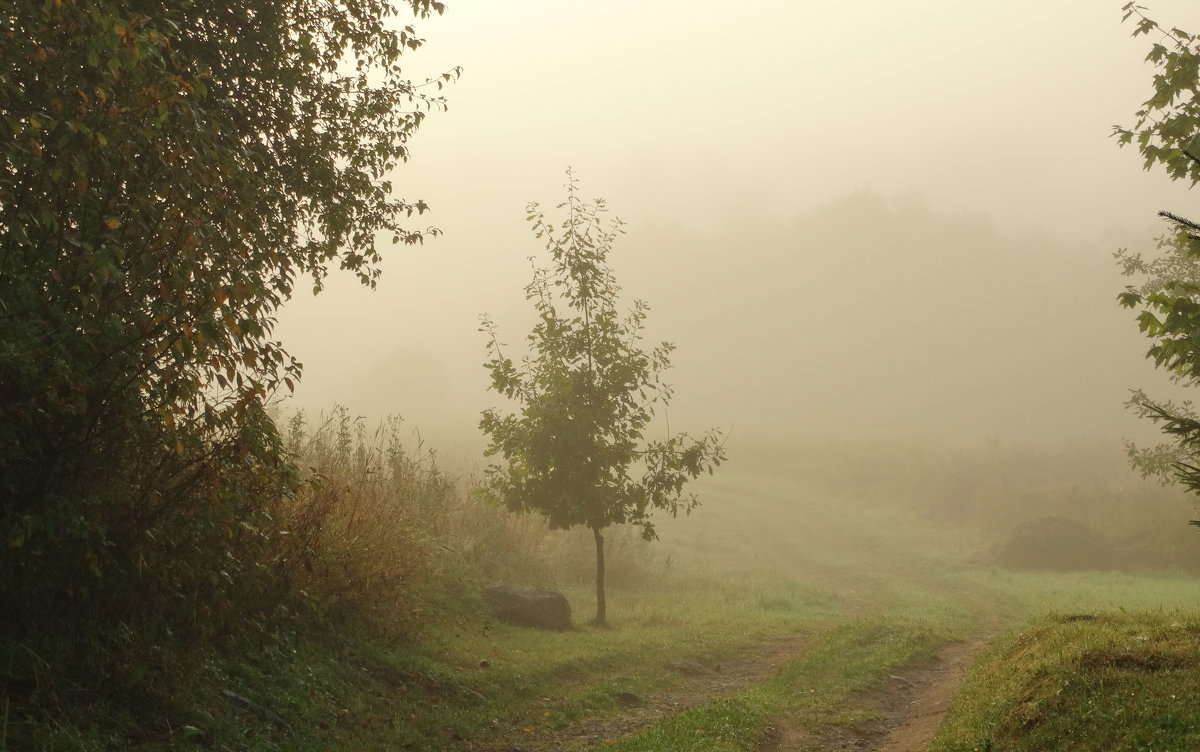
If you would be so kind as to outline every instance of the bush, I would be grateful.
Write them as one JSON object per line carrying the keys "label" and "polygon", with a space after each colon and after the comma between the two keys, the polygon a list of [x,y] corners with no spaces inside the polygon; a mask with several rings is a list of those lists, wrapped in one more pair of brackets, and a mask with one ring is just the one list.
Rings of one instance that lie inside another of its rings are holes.
{"label": "bush", "polygon": [[1084,523],[1063,516],[1047,516],[1018,525],[1006,541],[1002,543],[993,556],[995,563],[1011,568],[1071,571],[1076,570],[1101,570],[1114,568],[1119,564],[1117,553],[1107,539]]}

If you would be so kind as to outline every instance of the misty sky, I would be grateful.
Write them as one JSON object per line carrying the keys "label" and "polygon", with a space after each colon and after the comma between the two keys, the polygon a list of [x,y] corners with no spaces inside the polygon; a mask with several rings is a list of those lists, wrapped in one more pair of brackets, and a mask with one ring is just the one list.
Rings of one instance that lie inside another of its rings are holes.
{"label": "misty sky", "polygon": [[[478,410],[504,402],[488,392],[478,315],[488,311],[515,345],[528,330],[527,257],[540,251],[524,223],[525,202],[558,203],[567,165],[575,167],[586,196],[602,196],[629,225],[611,260],[628,294],[651,302],[650,336],[678,343],[672,427],[735,426],[736,434],[971,440],[992,437],[1034,442],[1137,434],[1138,424],[1120,408],[1128,387],[1162,383],[1141,357],[1147,346],[1114,298],[1124,284],[1110,258],[1116,246],[1149,247],[1158,208],[1191,214],[1195,198],[1109,136],[1150,94],[1149,40],[1131,38],[1116,1],[958,3],[951,0],[727,3],[667,1],[451,0],[445,16],[418,25],[429,44],[409,58],[414,78],[463,65],[463,79],[446,91],[451,109],[427,119],[394,183],[407,199],[425,198],[445,236],[422,247],[389,249],[383,280],[373,294],[337,277],[317,299],[303,292],[283,312],[277,334],[306,367],[294,404],[316,412],[338,402],[371,419],[397,413],[448,452],[476,449]],[[1151,15],[1164,24],[1200,29],[1196,6],[1177,0],[1150,3]]]}

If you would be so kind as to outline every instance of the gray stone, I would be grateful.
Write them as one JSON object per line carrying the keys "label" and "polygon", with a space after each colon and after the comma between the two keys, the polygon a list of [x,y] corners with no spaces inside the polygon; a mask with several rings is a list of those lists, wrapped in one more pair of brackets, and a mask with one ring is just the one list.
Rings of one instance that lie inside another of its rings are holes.
{"label": "gray stone", "polygon": [[552,591],[524,589],[506,585],[495,585],[484,588],[483,597],[497,618],[502,621],[516,625],[555,630],[568,630],[572,628],[570,607],[565,597],[560,593]]}

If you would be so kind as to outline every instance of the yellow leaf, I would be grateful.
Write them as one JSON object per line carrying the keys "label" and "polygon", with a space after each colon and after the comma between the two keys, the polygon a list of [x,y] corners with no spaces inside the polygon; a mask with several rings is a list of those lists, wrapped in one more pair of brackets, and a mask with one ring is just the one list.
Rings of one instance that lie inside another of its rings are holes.
{"label": "yellow leaf", "polygon": [[183,456],[184,452],[184,447],[181,439],[177,438],[175,445],[175,449],[178,456]]}
{"label": "yellow leaf", "polygon": [[103,220],[105,224],[109,230],[114,230],[118,229],[121,225],[120,220],[114,217],[107,217]]}

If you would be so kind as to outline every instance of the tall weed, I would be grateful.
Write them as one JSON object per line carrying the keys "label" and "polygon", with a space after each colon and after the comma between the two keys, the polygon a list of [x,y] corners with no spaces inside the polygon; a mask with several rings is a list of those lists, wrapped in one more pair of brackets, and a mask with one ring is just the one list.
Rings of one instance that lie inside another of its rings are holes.
{"label": "tall weed", "polygon": [[302,478],[298,490],[281,506],[275,563],[300,606],[322,621],[337,623],[358,622],[387,633],[404,632],[415,626],[424,610],[423,601],[434,580],[435,556],[448,537],[451,511],[461,495],[460,485],[437,467],[436,454],[418,442],[414,448],[406,447],[402,421],[390,418],[373,431],[368,431],[362,419],[351,418],[345,407],[338,407],[312,426],[303,412],[291,416],[285,432],[285,444]]}
{"label": "tall weed", "polygon": [[[399,418],[389,418],[373,431],[341,406],[312,424],[302,412],[288,419],[284,441],[302,479],[298,491],[282,503],[275,561],[299,604],[320,619],[336,623],[362,623],[386,633],[402,633],[415,627],[429,609],[448,599],[470,598],[478,585],[501,582],[542,588],[589,581],[594,572],[594,544],[588,531],[552,531],[540,515],[517,515],[487,503],[471,492],[472,478],[447,476],[438,466],[436,453],[413,441]],[[634,586],[645,581],[651,559],[649,549],[632,528],[620,527],[607,531],[608,580],[615,588]]]}

